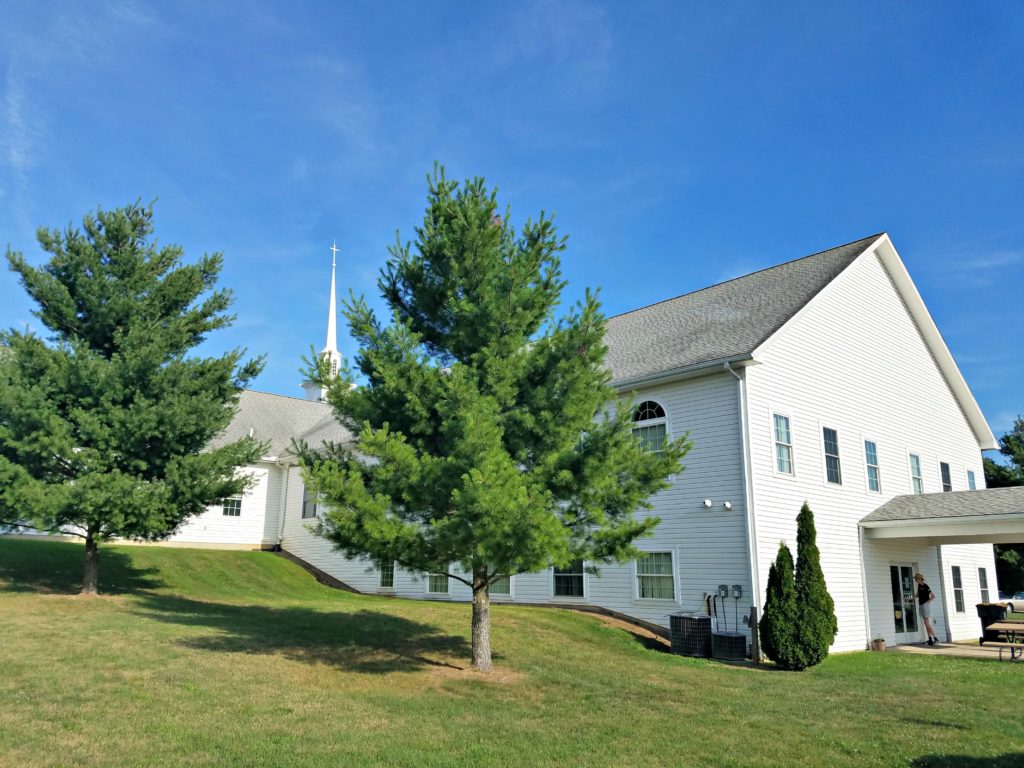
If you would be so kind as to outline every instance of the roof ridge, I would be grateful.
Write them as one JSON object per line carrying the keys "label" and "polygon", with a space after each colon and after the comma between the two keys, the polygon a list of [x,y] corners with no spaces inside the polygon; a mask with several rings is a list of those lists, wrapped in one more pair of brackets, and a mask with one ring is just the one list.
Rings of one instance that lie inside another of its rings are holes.
{"label": "roof ridge", "polygon": [[757,270],[749,273],[725,280],[691,291],[651,303],[646,305],[613,315],[608,316],[605,320],[611,320],[689,296],[756,275],[830,252],[866,241],[873,241],[887,233],[883,231],[876,234],[851,241],[824,249],[820,251]]}
{"label": "roof ridge", "polygon": [[253,394],[284,398],[301,402],[307,402],[313,405],[329,406],[327,402],[310,400],[303,397],[294,396],[252,389],[244,389],[240,391]]}

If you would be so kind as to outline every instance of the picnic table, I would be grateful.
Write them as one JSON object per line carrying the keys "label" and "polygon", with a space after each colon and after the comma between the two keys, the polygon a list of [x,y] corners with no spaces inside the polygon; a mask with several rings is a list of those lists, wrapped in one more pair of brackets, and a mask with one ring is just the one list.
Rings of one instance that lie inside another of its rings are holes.
{"label": "picnic table", "polygon": [[[986,629],[1004,634],[1006,638],[1005,642],[992,643],[990,640],[989,645],[999,645],[999,657],[1002,658],[1004,648],[1009,651],[1011,660],[1020,659],[1024,654],[1024,622],[996,622],[988,625]],[[979,643],[984,644],[985,640],[981,638]]]}

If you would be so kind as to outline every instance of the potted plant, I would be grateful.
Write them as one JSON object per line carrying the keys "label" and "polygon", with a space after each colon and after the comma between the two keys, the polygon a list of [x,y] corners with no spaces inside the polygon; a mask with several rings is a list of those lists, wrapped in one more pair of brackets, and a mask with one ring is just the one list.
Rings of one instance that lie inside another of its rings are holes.
{"label": "potted plant", "polygon": [[878,635],[871,641],[870,646],[872,651],[886,651],[886,642],[883,636]]}

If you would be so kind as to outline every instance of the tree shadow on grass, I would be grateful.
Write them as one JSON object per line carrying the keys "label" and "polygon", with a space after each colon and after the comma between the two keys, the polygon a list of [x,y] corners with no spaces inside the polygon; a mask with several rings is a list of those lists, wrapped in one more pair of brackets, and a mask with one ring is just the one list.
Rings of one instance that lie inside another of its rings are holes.
{"label": "tree shadow on grass", "polygon": [[465,638],[446,634],[435,626],[372,610],[343,611],[317,610],[299,606],[279,607],[214,603],[149,593],[139,596],[142,615],[157,621],[216,630],[216,634],[208,634],[179,641],[187,647],[203,651],[282,655],[293,660],[330,665],[348,671],[371,673],[409,672],[432,667],[462,670],[469,666],[470,647]]}
{"label": "tree shadow on grass", "polygon": [[1017,752],[991,757],[980,757],[965,755],[926,755],[911,760],[909,764],[910,768],[1019,768],[1024,765],[1024,752]]}
{"label": "tree shadow on grass", "polygon": [[[84,549],[83,544],[42,538],[35,540],[24,538],[0,538],[0,592],[30,592],[48,594],[77,594],[83,589]],[[125,553],[100,546],[99,594],[122,594],[161,587],[163,583],[155,576],[159,570],[155,568],[140,569],[134,566],[130,557]]]}

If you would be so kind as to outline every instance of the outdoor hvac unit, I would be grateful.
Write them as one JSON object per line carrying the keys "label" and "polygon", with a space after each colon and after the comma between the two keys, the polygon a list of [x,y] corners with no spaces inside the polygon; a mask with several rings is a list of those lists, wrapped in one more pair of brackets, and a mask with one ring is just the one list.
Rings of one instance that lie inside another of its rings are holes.
{"label": "outdoor hvac unit", "polygon": [[712,634],[712,655],[715,659],[726,660],[742,660],[746,658],[746,636],[738,631],[720,631]]}
{"label": "outdoor hvac unit", "polygon": [[675,613],[670,616],[671,653],[695,657],[708,657],[711,653],[711,617],[707,615],[698,613]]}

